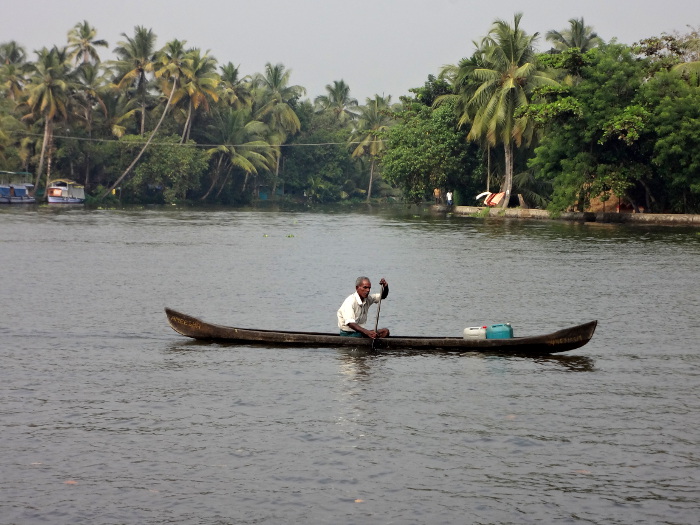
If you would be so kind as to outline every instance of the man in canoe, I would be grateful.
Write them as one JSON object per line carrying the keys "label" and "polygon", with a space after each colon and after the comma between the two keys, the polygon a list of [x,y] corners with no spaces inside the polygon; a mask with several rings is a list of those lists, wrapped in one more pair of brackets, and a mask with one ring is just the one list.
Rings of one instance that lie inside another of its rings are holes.
{"label": "man in canoe", "polygon": [[377,303],[388,296],[389,290],[388,284],[384,278],[379,281],[382,286],[382,293],[370,294],[371,283],[368,277],[362,276],[357,278],[355,285],[356,292],[347,297],[337,312],[339,330],[341,336],[379,338],[389,336],[389,331],[386,327],[376,330],[366,328],[362,326],[367,320],[368,310],[372,304]]}

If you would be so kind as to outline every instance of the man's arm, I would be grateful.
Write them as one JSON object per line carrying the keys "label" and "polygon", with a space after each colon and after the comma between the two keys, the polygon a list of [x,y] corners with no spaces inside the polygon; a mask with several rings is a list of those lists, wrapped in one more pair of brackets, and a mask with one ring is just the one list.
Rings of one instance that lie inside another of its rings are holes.
{"label": "man's arm", "polygon": [[377,333],[372,330],[368,330],[363,327],[357,323],[353,322],[347,324],[347,326],[351,328],[355,331],[360,333],[370,338],[376,338],[376,334]]}
{"label": "man's arm", "polygon": [[388,284],[384,278],[380,279],[380,284],[383,288],[382,296],[382,299],[384,299],[388,296],[389,292],[389,288]]}

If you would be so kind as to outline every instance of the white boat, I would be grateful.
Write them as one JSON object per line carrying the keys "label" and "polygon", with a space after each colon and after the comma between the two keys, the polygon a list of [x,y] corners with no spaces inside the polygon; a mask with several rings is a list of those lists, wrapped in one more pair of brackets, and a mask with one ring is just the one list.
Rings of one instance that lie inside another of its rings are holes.
{"label": "white boat", "polygon": [[35,198],[29,195],[30,188],[33,188],[33,184],[27,183],[2,183],[0,186],[0,204],[32,204],[36,202]]}
{"label": "white boat", "polygon": [[49,184],[47,192],[48,204],[82,204],[85,200],[85,194],[84,187],[74,181],[66,179],[56,179]]}

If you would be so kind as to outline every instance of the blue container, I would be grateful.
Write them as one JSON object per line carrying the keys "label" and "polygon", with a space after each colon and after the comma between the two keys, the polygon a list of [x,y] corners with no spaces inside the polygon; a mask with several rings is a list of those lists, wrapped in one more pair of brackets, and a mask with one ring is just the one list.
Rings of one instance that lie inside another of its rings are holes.
{"label": "blue container", "polygon": [[486,330],[486,339],[508,339],[513,337],[513,330],[509,322],[504,324],[496,324],[488,326]]}

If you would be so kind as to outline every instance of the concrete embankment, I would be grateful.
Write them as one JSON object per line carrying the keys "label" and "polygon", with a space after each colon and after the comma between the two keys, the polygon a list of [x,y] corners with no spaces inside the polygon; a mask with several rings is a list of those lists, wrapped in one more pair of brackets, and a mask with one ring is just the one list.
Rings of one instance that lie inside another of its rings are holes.
{"label": "concrete embankment", "polygon": [[456,206],[436,205],[432,207],[436,211],[451,212],[458,215],[491,217],[496,218],[538,219],[545,220],[561,220],[579,222],[610,223],[671,225],[700,227],[700,215],[688,214],[617,213],[599,212],[566,212],[553,217],[546,210],[513,208],[489,208],[469,206]]}

